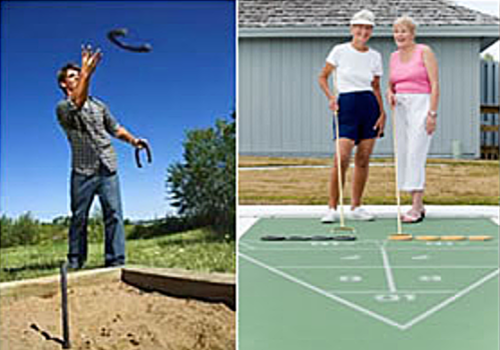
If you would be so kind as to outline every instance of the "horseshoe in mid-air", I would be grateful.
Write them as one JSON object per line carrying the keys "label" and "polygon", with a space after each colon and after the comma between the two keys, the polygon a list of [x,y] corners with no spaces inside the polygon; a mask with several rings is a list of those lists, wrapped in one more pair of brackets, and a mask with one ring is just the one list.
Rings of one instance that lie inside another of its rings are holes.
{"label": "horseshoe in mid-air", "polygon": [[119,39],[122,37],[126,37],[129,31],[125,28],[118,28],[120,29],[115,29],[108,32],[107,36],[110,41],[122,49],[134,52],[146,53],[152,51],[152,46],[147,43],[140,45],[132,45],[124,42]]}

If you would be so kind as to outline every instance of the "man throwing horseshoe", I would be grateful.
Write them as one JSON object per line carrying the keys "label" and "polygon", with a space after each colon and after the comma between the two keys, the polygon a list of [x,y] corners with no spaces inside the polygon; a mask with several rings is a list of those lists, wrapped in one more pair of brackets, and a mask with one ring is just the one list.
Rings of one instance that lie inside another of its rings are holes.
{"label": "man throwing horseshoe", "polygon": [[56,111],[58,120],[67,136],[71,149],[72,158],[70,188],[71,211],[72,215],[69,232],[68,267],[76,269],[82,268],[87,258],[87,225],[90,208],[95,195],[99,197],[103,214],[105,230],[105,266],[109,267],[125,265],[125,236],[119,182],[117,171],[117,157],[111,142],[111,136],[127,142],[138,149],[144,147],[146,140],[136,138],[117,122],[106,105],[101,101],[89,95],[89,88],[91,79],[102,57],[102,53],[98,50],[93,52],[91,46],[82,47],[81,60],[81,67],[69,62],[58,71],[57,76],[59,86],[66,96],[57,105]]}

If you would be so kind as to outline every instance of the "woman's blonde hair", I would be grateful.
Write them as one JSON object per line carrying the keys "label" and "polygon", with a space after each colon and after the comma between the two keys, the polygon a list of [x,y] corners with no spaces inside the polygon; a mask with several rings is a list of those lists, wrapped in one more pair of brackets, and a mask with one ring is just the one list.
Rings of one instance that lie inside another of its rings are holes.
{"label": "woman's blonde hair", "polygon": [[409,29],[409,30],[414,36],[416,33],[417,23],[410,17],[405,15],[396,19],[393,24],[393,26],[402,25]]}

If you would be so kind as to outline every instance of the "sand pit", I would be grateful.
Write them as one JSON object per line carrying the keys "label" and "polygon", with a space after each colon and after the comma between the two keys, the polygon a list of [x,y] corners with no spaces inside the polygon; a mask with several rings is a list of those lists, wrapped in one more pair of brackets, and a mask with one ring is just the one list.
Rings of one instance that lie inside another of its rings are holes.
{"label": "sand pit", "polygon": [[[208,303],[192,299],[176,298],[157,293],[144,292],[121,281],[118,275],[111,279],[97,283],[69,284],[70,329],[72,349],[83,350],[185,350],[209,350],[235,350],[235,312],[222,303]],[[53,284],[52,288],[44,287],[44,292],[34,296],[16,296],[2,297],[0,301],[0,348],[12,350],[58,350],[62,348],[62,331],[60,311],[60,295],[58,287]]]}

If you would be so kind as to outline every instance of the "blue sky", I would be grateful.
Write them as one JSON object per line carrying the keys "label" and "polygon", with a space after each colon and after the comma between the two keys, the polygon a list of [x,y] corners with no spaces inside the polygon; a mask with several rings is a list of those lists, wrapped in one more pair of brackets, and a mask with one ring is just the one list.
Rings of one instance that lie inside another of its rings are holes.
{"label": "blue sky", "polygon": [[[499,16],[500,0],[455,0],[456,3],[463,6],[495,16]],[[486,50],[482,54],[488,53],[492,55],[497,60],[499,60],[500,54],[500,44],[498,41],[492,45]]]}
{"label": "blue sky", "polygon": [[[42,220],[49,220],[56,216],[69,214],[68,180],[70,171],[70,151],[66,137],[58,124],[54,111],[55,105],[63,96],[56,83],[56,71],[69,60],[79,62],[81,44],[86,43],[101,47],[104,55],[92,81],[91,94],[100,98],[107,103],[118,121],[135,135],[149,140],[153,150],[153,164],[140,169],[136,168],[132,148],[118,140],[113,141],[118,155],[120,177],[125,216],[134,219],[145,219],[164,216],[169,209],[165,182],[167,165],[182,159],[182,143],[187,129],[211,127],[217,117],[228,116],[235,106],[235,2],[230,0],[208,1],[94,2],[37,2],[1,1],[1,66],[0,205],[2,214],[14,217],[29,211]],[[131,35],[153,44],[153,52],[146,54],[123,51],[107,41],[106,34],[110,29],[127,27]]]}

